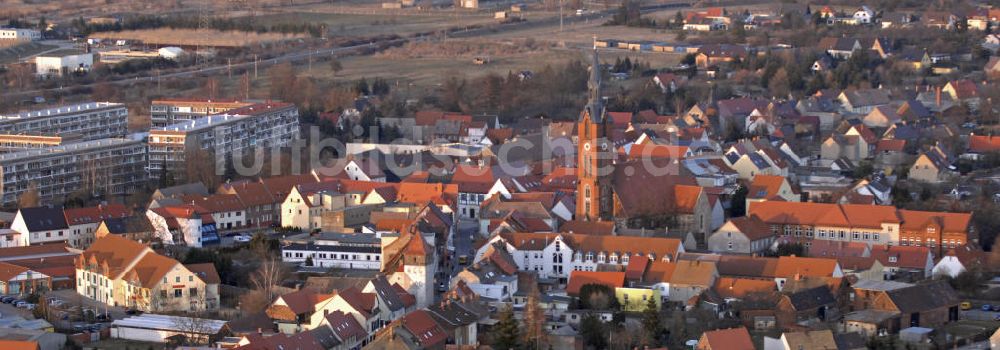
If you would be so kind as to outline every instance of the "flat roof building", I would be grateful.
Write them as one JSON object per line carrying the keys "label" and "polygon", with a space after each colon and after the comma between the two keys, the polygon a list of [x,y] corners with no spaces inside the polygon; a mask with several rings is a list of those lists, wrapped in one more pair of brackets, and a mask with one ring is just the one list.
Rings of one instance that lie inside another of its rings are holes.
{"label": "flat roof building", "polygon": [[60,136],[71,133],[80,135],[82,140],[93,140],[107,138],[117,138],[126,136],[128,111],[124,104],[107,102],[89,102],[85,103],[11,114],[0,114],[0,134],[30,134]]}
{"label": "flat roof building", "polygon": [[178,123],[192,120],[211,115],[224,113],[234,109],[251,106],[254,102],[221,99],[217,100],[209,99],[198,99],[167,99],[153,100],[151,104],[150,113],[152,129],[163,128]]}
{"label": "flat roof building", "polygon": [[141,189],[147,178],[145,170],[146,160],[146,145],[140,140],[109,138],[4,154],[0,154],[0,203],[6,205],[16,203],[20,195],[34,183],[43,204],[63,199],[74,192],[84,189],[109,196],[130,194]]}
{"label": "flat roof building", "polygon": [[[183,178],[186,159],[195,152],[208,152],[220,161],[231,157],[236,153],[247,155],[259,150],[275,147],[285,146],[300,138],[297,106],[289,103],[273,102],[260,103],[232,110],[222,114],[217,114],[175,124],[150,131],[148,138],[149,150],[149,162],[148,171],[152,179],[157,179],[165,170],[173,173],[175,178]],[[202,164],[198,166],[215,166],[215,164]]]}

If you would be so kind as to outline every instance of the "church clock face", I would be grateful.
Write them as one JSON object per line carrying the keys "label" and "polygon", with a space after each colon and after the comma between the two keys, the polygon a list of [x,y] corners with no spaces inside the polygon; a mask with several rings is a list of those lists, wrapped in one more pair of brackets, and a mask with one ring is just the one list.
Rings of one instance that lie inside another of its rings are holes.
{"label": "church clock face", "polygon": [[584,143],[584,149],[588,151],[591,149],[591,146],[589,142],[588,143]]}

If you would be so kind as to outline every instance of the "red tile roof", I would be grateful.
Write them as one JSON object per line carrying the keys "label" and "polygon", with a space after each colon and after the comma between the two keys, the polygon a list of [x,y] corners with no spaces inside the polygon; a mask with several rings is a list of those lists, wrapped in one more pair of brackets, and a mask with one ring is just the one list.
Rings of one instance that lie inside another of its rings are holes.
{"label": "red tile roof", "polygon": [[715,283],[714,288],[715,292],[724,298],[729,298],[742,299],[752,294],[773,292],[777,290],[777,286],[774,280],[769,280],[729,277],[720,277]]}
{"label": "red tile roof", "polygon": [[698,345],[697,349],[728,350],[755,350],[752,340],[746,328],[742,327],[735,328],[709,331],[703,333]]}
{"label": "red tile roof", "polygon": [[899,246],[873,245],[871,249],[871,257],[877,259],[883,266],[890,267],[896,267],[916,269],[926,269],[929,260],[933,264],[930,248],[926,247],[910,246]]}
{"label": "red tile roof", "polygon": [[877,143],[875,148],[876,152],[902,152],[904,149],[906,144],[906,140],[900,139],[880,139]]}
{"label": "red tile roof", "polygon": [[401,320],[401,325],[412,334],[417,337],[418,341],[423,348],[429,348],[444,343],[448,337],[447,333],[436,323],[428,311],[422,309],[410,313],[404,316]]}
{"label": "red tile roof", "polygon": [[633,281],[639,281],[643,279],[645,273],[647,268],[650,264],[650,259],[645,256],[634,255],[630,257],[629,262],[625,270],[625,276],[626,280]]}
{"label": "red tile roof", "polygon": [[613,289],[624,286],[626,272],[620,272],[574,271],[572,271],[566,289],[567,294],[574,296],[578,295],[582,286],[589,284],[597,284],[606,286]]}
{"label": "red tile roof", "polygon": [[124,218],[133,214],[126,206],[119,204],[109,204],[107,205],[100,205],[92,207],[68,209],[64,210],[65,219],[68,225],[93,224],[99,223],[105,219],[110,218]]}
{"label": "red tile roof", "polygon": [[24,267],[4,262],[0,262],[0,281],[7,283],[13,279],[18,275],[22,273],[26,272],[30,269]]}
{"label": "red tile roof", "polygon": [[984,135],[970,135],[969,140],[969,151],[979,153],[995,152],[1000,151],[1000,136]]}

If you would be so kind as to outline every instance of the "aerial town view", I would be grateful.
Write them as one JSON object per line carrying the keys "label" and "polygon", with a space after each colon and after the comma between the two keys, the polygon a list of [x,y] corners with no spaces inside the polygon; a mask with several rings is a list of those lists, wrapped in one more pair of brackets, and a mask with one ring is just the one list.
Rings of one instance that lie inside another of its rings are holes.
{"label": "aerial town view", "polygon": [[1000,349],[1000,0],[0,0],[0,350],[218,350],[450,349],[455,350],[699,350]]}

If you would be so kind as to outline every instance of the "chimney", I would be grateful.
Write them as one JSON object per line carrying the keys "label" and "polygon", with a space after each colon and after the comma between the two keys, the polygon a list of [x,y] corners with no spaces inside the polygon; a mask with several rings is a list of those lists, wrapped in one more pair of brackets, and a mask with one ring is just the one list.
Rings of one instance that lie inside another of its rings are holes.
{"label": "chimney", "polygon": [[940,108],[941,106],[941,87],[939,86],[935,88],[935,102],[937,107]]}
{"label": "chimney", "polygon": [[797,273],[794,276],[794,280],[797,281],[801,280],[801,275]]}

